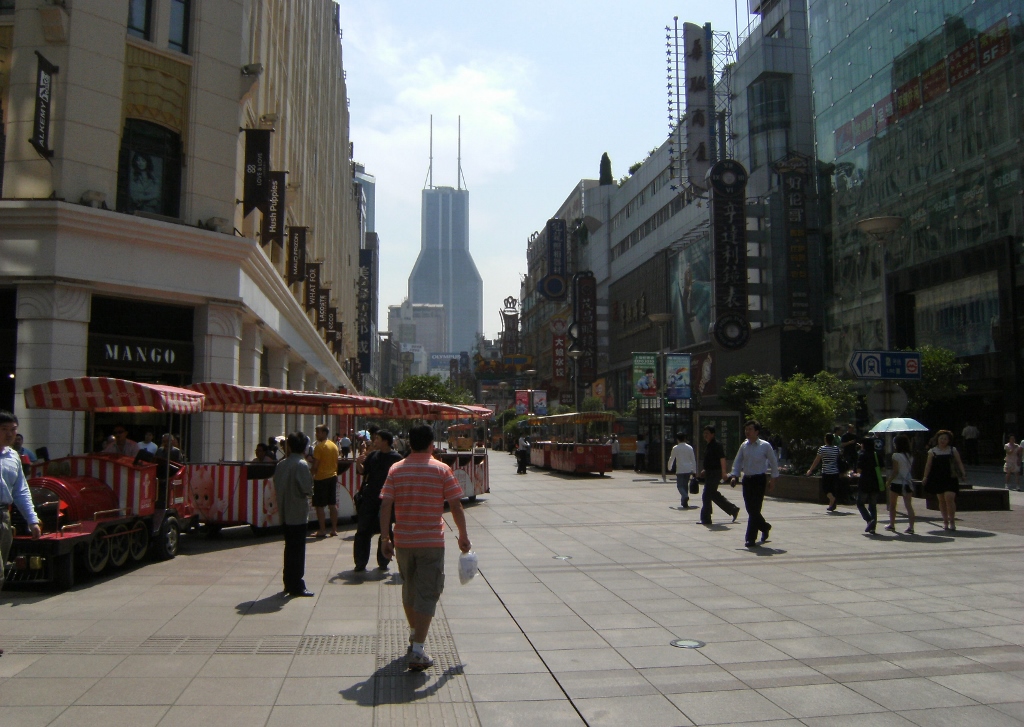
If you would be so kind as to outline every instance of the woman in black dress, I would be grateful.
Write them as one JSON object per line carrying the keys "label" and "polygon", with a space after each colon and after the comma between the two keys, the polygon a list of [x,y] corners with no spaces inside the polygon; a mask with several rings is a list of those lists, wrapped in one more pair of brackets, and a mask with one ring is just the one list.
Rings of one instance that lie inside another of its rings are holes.
{"label": "woman in black dress", "polygon": [[944,530],[956,531],[955,519],[956,511],[956,495],[959,490],[960,480],[966,480],[966,474],[960,455],[952,445],[953,435],[949,430],[940,430],[936,436],[936,446],[929,450],[922,481],[926,493],[933,495],[937,498],[943,521]]}

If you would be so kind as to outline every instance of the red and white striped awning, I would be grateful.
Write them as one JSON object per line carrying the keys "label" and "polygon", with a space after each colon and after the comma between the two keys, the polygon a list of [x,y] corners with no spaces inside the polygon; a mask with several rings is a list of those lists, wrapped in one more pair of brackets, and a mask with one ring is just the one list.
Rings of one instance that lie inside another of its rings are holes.
{"label": "red and white striped awning", "polygon": [[494,417],[494,411],[488,407],[476,405],[464,405],[464,408],[471,412],[476,418],[489,419]]}
{"label": "red and white striped awning", "polygon": [[394,399],[389,416],[398,419],[452,420],[463,418],[470,418],[476,416],[464,407],[460,406],[422,400]]}
{"label": "red and white striped awning", "polygon": [[232,413],[269,413],[331,415],[349,415],[356,414],[383,415],[391,408],[390,400],[363,396],[323,392],[290,390],[222,383],[203,382],[190,385],[186,388],[206,394],[205,410]]}
{"label": "red and white striped awning", "polygon": [[141,383],[120,379],[104,377],[76,377],[46,382],[25,389],[24,394],[27,408],[72,411],[135,413],[165,412],[183,414],[197,413],[203,410],[204,398],[203,393],[176,387]]}

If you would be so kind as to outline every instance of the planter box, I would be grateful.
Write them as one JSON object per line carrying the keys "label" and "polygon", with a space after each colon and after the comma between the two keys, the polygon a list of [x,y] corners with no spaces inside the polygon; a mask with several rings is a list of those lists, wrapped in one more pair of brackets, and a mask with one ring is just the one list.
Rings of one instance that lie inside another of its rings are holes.
{"label": "planter box", "polygon": [[[956,511],[1010,511],[1010,504],[1009,491],[1005,489],[989,488],[982,488],[961,489],[956,495]],[[926,505],[929,510],[939,511],[937,499],[929,494],[926,499]]]}
{"label": "planter box", "polygon": [[825,504],[827,499],[822,491],[819,477],[810,477],[795,475],[780,475],[772,491],[769,496],[784,499]]}

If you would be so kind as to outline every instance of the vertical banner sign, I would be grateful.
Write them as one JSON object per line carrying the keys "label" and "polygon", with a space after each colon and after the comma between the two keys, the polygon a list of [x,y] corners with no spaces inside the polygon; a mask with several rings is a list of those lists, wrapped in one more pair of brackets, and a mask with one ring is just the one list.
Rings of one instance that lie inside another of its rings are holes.
{"label": "vertical banner sign", "polygon": [[547,399],[547,392],[542,390],[534,390],[532,393],[532,401],[533,413],[539,416],[547,416],[548,412]]}
{"label": "vertical banner sign", "polygon": [[330,306],[330,296],[331,292],[329,288],[320,287],[317,301],[317,315],[316,324],[318,329],[322,330],[326,330],[327,324],[327,313]]}
{"label": "vertical banner sign", "polygon": [[1004,18],[988,28],[979,36],[980,54],[980,66],[984,68],[1010,54],[1012,46],[1008,20]]}
{"label": "vertical banner sign", "polygon": [[371,283],[374,278],[372,250],[359,250],[359,266],[357,284],[357,352],[363,372],[371,372],[371,343],[372,323],[371,319],[372,299],[372,287]]}
{"label": "vertical banner sign", "polygon": [[504,301],[504,307],[500,312],[503,326],[502,337],[502,357],[515,356],[518,352],[518,335],[519,321],[517,309],[518,302],[516,298],[509,296]]}
{"label": "vertical banner sign", "polygon": [[325,340],[327,344],[333,348],[336,335],[337,310],[334,306],[327,309],[327,321],[325,331]]}
{"label": "vertical banner sign", "polygon": [[658,353],[643,353],[633,352],[633,398],[652,398],[658,395],[657,369],[658,365]]}
{"label": "vertical banner sign", "polygon": [[712,157],[711,140],[714,136],[714,107],[709,98],[713,99],[713,79],[708,77],[708,62],[711,51],[707,46],[705,29],[692,23],[683,23],[685,53],[686,152],[684,165],[690,186],[703,188]]}
{"label": "vertical banner sign", "polygon": [[458,382],[459,376],[459,364],[458,359],[452,357],[449,361],[449,379],[453,384]]}
{"label": "vertical banner sign", "polygon": [[667,354],[666,359],[666,399],[674,400],[691,399],[691,354]]}
{"label": "vertical banner sign", "polygon": [[305,271],[306,290],[305,292],[304,307],[307,312],[313,312],[317,310],[320,293],[320,271],[321,263],[307,263]]}
{"label": "vertical banner sign", "polygon": [[576,345],[582,353],[579,359],[579,384],[591,384],[597,377],[597,304],[596,279],[591,271],[584,271],[573,276],[573,307]]}
{"label": "vertical banner sign", "polygon": [[268,181],[266,203],[262,220],[261,233],[261,243],[266,244],[272,243],[283,249],[285,236],[284,227],[286,172],[280,171],[274,171],[267,174]]}
{"label": "vertical banner sign", "polygon": [[343,351],[343,322],[339,320],[336,320],[335,327],[334,348],[333,348],[335,355],[340,355]]}
{"label": "vertical banner sign", "polygon": [[548,250],[548,272],[537,284],[537,290],[540,295],[548,300],[557,301],[564,300],[567,292],[566,265],[566,243],[567,231],[565,221],[560,219],[550,219],[546,226],[546,234]]}
{"label": "vertical banner sign", "polygon": [[566,324],[564,320],[560,318],[556,318],[551,321],[552,338],[552,380],[555,382],[565,382],[567,379],[567,343]]}
{"label": "vertical banner sign", "polygon": [[515,390],[515,412],[517,416],[520,415],[529,413],[530,397],[530,390]]}
{"label": "vertical banner sign", "polygon": [[288,228],[288,251],[287,284],[299,283],[306,279],[306,241],[307,227],[292,227]]}
{"label": "vertical banner sign", "polygon": [[256,129],[245,129],[245,160],[243,206],[243,216],[247,216],[255,209],[265,210],[268,181],[270,150],[270,130]]}
{"label": "vertical banner sign", "polygon": [[733,160],[724,160],[715,164],[708,173],[710,192],[711,234],[713,249],[715,304],[714,337],[721,346],[728,349],[740,349],[749,340],[750,330],[747,315],[746,206],[746,191],[747,173],[741,164]]}
{"label": "vertical banner sign", "polygon": [[788,315],[783,321],[786,328],[810,328],[813,324],[810,307],[809,288],[809,268],[806,212],[807,194],[810,187],[808,158],[793,154],[773,166],[780,176],[783,199],[785,233],[787,241],[787,281],[789,290]]}
{"label": "vertical banner sign", "polygon": [[60,69],[48,61],[43,55],[36,51],[38,61],[37,68],[35,104],[32,135],[29,141],[39,154],[47,159],[53,157],[53,152],[49,147],[49,134],[53,85],[53,77]]}

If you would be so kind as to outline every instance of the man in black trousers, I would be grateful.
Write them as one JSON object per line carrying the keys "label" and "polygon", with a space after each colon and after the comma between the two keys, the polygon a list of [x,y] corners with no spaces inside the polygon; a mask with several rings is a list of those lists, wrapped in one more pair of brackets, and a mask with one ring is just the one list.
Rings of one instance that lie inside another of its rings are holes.
{"label": "man in black trousers", "polygon": [[[370,556],[373,534],[381,534],[380,525],[380,493],[392,465],[402,460],[402,456],[392,449],[394,438],[392,432],[385,430],[378,430],[371,439],[373,451],[356,458],[357,473],[364,475],[364,482],[359,492],[357,510],[358,523],[353,546],[354,572],[365,572]],[[391,560],[383,555],[380,539],[378,539],[377,556],[378,567],[382,570],[388,569]],[[385,541],[391,538],[390,532],[385,537]]]}
{"label": "man in black trousers", "polygon": [[740,509],[719,492],[719,483],[727,480],[727,468],[725,451],[723,447],[716,439],[716,430],[714,425],[706,425],[703,431],[703,437],[705,442],[701,475],[704,480],[704,488],[702,496],[702,507],[698,524],[707,525],[712,525],[712,503],[716,504],[732,517],[733,523],[737,519]]}
{"label": "man in black trousers", "polygon": [[309,501],[313,488],[312,474],[304,456],[309,439],[301,432],[293,432],[287,436],[287,457],[277,464],[273,478],[284,535],[284,555],[283,574],[284,590],[287,595],[294,597],[311,597],[315,594],[307,590],[304,579],[305,544],[308,527]]}
{"label": "man in black trousers", "polygon": [[769,538],[771,526],[764,518],[761,511],[765,494],[771,491],[779,475],[777,456],[769,443],[759,437],[761,427],[759,421],[751,419],[745,423],[744,431],[746,439],[740,446],[731,471],[731,483],[736,484],[742,471],[743,497],[748,520],[744,545],[749,548],[759,546],[756,535],[761,532],[760,544],[766,542]]}

